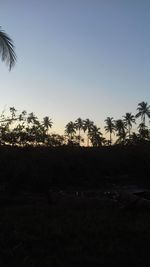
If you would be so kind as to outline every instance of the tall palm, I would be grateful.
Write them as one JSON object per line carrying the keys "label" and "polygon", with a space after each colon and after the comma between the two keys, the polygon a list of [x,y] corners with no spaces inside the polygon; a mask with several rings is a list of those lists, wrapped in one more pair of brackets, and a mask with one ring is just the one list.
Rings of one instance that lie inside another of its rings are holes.
{"label": "tall palm", "polygon": [[105,128],[104,126],[106,133],[110,133],[110,146],[112,143],[112,132],[113,134],[115,130],[115,126],[114,122],[113,117],[107,117],[106,121],[105,119],[106,124]]}
{"label": "tall palm", "polygon": [[32,111],[31,114],[30,112],[27,118],[27,123],[30,123],[28,124],[33,123],[37,120],[37,118]]}
{"label": "tall palm", "polygon": [[46,134],[48,134],[49,127],[50,128],[51,128],[53,124],[52,120],[47,116],[43,118],[43,120],[42,124],[44,128]]}
{"label": "tall palm", "polygon": [[148,139],[149,137],[149,130],[148,130],[146,125],[142,122],[143,123],[140,123],[138,127],[139,133],[139,137],[142,139]]}
{"label": "tall palm", "polygon": [[78,118],[75,122],[75,126],[78,131],[79,131],[79,136],[78,134],[79,140],[79,144],[80,146],[81,136],[81,131],[83,128],[83,120],[80,118]]}
{"label": "tall palm", "polygon": [[140,102],[138,105],[138,109],[137,107],[138,113],[136,114],[136,118],[141,117],[141,119],[145,126],[146,115],[149,119],[150,117],[150,104],[149,106],[147,102]]}
{"label": "tall palm", "polygon": [[71,120],[65,127],[65,132],[68,136],[69,138],[69,142],[72,141],[73,137],[76,132],[75,122],[74,124]]}
{"label": "tall palm", "polygon": [[87,130],[87,147],[89,147],[89,134],[94,124],[94,122],[90,120],[87,118],[87,119],[83,121],[83,129],[85,133]]}
{"label": "tall palm", "polygon": [[135,119],[134,115],[131,114],[133,113],[126,113],[124,117],[123,115],[124,120],[123,120],[125,124],[128,129],[129,138],[130,140],[130,135],[132,127],[132,123],[135,123]]}
{"label": "tall palm", "polygon": [[92,144],[94,146],[101,146],[103,141],[102,134],[100,131],[100,127],[99,129],[96,125],[93,125],[93,126],[89,132],[89,136]]}
{"label": "tall palm", "polygon": [[12,120],[16,117],[16,113],[17,111],[14,107],[10,107],[11,118]]}
{"label": "tall palm", "polygon": [[5,63],[9,66],[9,70],[11,70],[11,68],[15,65],[16,59],[15,49],[14,44],[11,38],[2,30],[1,31],[1,26],[0,29],[0,54],[2,61],[7,62]]}
{"label": "tall palm", "polygon": [[126,136],[126,126],[123,120],[119,119],[115,121],[115,130],[116,128],[118,138],[117,143],[119,142],[119,143],[123,141],[124,143]]}

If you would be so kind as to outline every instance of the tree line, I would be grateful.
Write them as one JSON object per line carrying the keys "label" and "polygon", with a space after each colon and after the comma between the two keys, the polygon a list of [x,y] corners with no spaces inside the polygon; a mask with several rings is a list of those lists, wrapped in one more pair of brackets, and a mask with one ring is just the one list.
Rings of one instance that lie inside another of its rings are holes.
{"label": "tree line", "polygon": [[[64,135],[57,134],[50,131],[53,125],[52,119],[50,117],[46,116],[40,121],[37,117],[33,112],[29,113],[24,110],[19,115],[14,107],[9,107],[9,115],[6,116],[4,111],[0,117],[0,145],[23,146],[47,146],[51,147],[60,146],[91,146],[96,147],[105,146],[109,146],[117,144],[127,145],[128,144],[136,144],[146,142],[150,142],[150,130],[146,124],[146,116],[149,120],[150,116],[150,107],[147,102],[140,102],[137,108],[137,112],[134,116],[132,113],[127,113],[120,119],[115,120],[113,117],[107,117],[105,120],[105,133],[109,134],[109,138],[107,139],[105,134],[102,134],[101,130],[92,120],[88,119],[83,119],[79,118],[74,121],[69,121],[65,127]],[[132,126],[136,123],[136,131],[133,131]],[[137,118],[140,118],[140,122],[137,126]]]}

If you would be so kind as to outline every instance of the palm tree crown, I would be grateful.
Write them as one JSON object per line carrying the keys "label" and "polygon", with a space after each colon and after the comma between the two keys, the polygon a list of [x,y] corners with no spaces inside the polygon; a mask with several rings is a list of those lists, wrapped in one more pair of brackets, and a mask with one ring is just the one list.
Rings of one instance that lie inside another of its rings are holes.
{"label": "palm tree crown", "polygon": [[126,113],[124,117],[123,115],[124,120],[123,120],[125,124],[128,128],[128,131],[129,137],[130,139],[130,134],[132,126],[132,123],[135,123],[135,119],[134,115],[131,114],[133,113]]}
{"label": "palm tree crown", "polygon": [[4,31],[0,30],[0,53],[2,61],[5,61],[8,66],[9,66],[9,70],[11,70],[11,68],[15,65],[16,59],[15,48],[12,40]]}
{"label": "palm tree crown", "polygon": [[108,118],[104,121],[106,122],[106,126],[104,127],[107,134],[109,131],[110,135],[110,141],[109,141],[111,146],[112,142],[112,137],[111,137],[113,132],[115,131],[115,125],[113,119],[113,117],[106,117]]}
{"label": "palm tree crown", "polygon": [[83,120],[80,118],[78,118],[75,122],[75,127],[79,132],[79,137],[78,135],[79,139],[79,144],[80,146],[81,136],[81,131],[83,128]]}
{"label": "palm tree crown", "polygon": [[73,139],[73,135],[76,133],[75,126],[74,122],[70,121],[65,127],[65,132],[70,138],[71,141]]}
{"label": "palm tree crown", "polygon": [[150,117],[150,104],[149,106],[147,102],[140,102],[138,105],[138,109],[137,107],[138,113],[136,114],[136,118],[141,117],[141,119],[145,126],[145,123],[146,115],[149,119]]}
{"label": "palm tree crown", "polygon": [[88,119],[84,120],[83,124],[83,128],[84,132],[87,131],[87,145],[89,148],[89,133],[91,130],[94,124],[94,122],[87,118]]}
{"label": "palm tree crown", "polygon": [[93,125],[91,129],[92,130],[90,130],[88,135],[89,135],[91,142],[93,146],[101,146],[103,141],[102,133],[100,132],[100,128],[99,128],[95,125]]}
{"label": "palm tree crown", "polygon": [[115,128],[117,132],[118,139],[117,142],[122,142],[123,141],[124,143],[126,135],[126,131],[124,130],[126,130],[126,126],[123,120],[119,119],[115,121]]}
{"label": "palm tree crown", "polygon": [[46,115],[43,119],[43,126],[46,133],[48,133],[49,128],[51,128],[53,124],[52,120],[47,116]]}

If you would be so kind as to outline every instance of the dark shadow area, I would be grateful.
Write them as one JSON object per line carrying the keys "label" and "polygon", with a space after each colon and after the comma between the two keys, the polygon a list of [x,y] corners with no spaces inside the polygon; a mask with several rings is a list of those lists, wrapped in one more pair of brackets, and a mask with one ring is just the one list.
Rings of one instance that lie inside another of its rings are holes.
{"label": "dark shadow area", "polygon": [[117,146],[96,148],[66,147],[49,148],[39,147],[0,147],[0,225],[1,229],[0,234],[0,266],[80,266],[86,264],[87,267],[94,263],[97,266],[105,266],[112,263],[122,265],[122,262],[136,266],[145,266],[149,256],[149,249],[150,231],[149,227],[150,219],[149,189],[150,183],[149,179],[150,175],[150,145],[138,145],[136,146]]}

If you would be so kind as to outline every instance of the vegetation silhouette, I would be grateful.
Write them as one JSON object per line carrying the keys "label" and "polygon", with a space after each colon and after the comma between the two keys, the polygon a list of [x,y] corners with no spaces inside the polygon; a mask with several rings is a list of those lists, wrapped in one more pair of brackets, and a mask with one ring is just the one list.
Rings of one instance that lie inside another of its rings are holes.
{"label": "vegetation silhouette", "polygon": [[124,117],[123,115],[124,119],[124,122],[126,126],[128,129],[128,134],[130,140],[130,136],[132,127],[132,123],[135,123],[135,116],[130,113],[126,113]]}
{"label": "vegetation silhouette", "polygon": [[87,118],[87,119],[83,121],[83,131],[86,132],[87,132],[87,147],[89,147],[89,143],[90,131],[91,131],[93,126],[94,126],[94,122],[90,120]]}
{"label": "vegetation silhouette", "polygon": [[141,102],[138,104],[138,109],[137,107],[138,113],[136,114],[136,118],[141,117],[141,120],[145,126],[146,115],[149,119],[150,117],[150,107],[147,102],[143,102],[145,101]]}
{"label": "vegetation silhouette", "polygon": [[116,127],[115,129],[115,124],[113,118],[114,117],[107,117],[106,121],[105,119],[106,124],[105,128],[104,126],[106,133],[110,133],[110,139],[109,142],[111,146],[112,143],[112,135],[115,131]]}
{"label": "vegetation silhouette", "polygon": [[[100,130],[100,127],[94,124],[94,122],[87,118],[87,119],[78,118],[74,122],[72,121],[68,122],[65,127],[64,135],[56,134],[58,133],[49,132],[53,125],[52,119],[48,116],[46,116],[41,120],[32,112],[28,113],[24,110],[19,114],[15,107],[10,107],[9,112],[11,114],[6,116],[3,111],[0,117],[0,145],[23,146],[46,146],[50,147],[57,146],[84,146],[88,147],[90,146],[94,147],[121,145],[137,144],[141,143],[150,142],[150,131],[146,123],[146,116],[149,120],[150,116],[150,107],[146,102],[142,102],[138,104],[138,112],[135,116],[131,113],[125,113],[122,119],[118,119],[116,120],[112,117],[107,117],[104,122],[105,122],[104,131],[109,134],[108,140]],[[136,124],[136,131],[131,129],[133,124]],[[141,116],[141,123],[137,124],[136,119],[140,118]]]}

